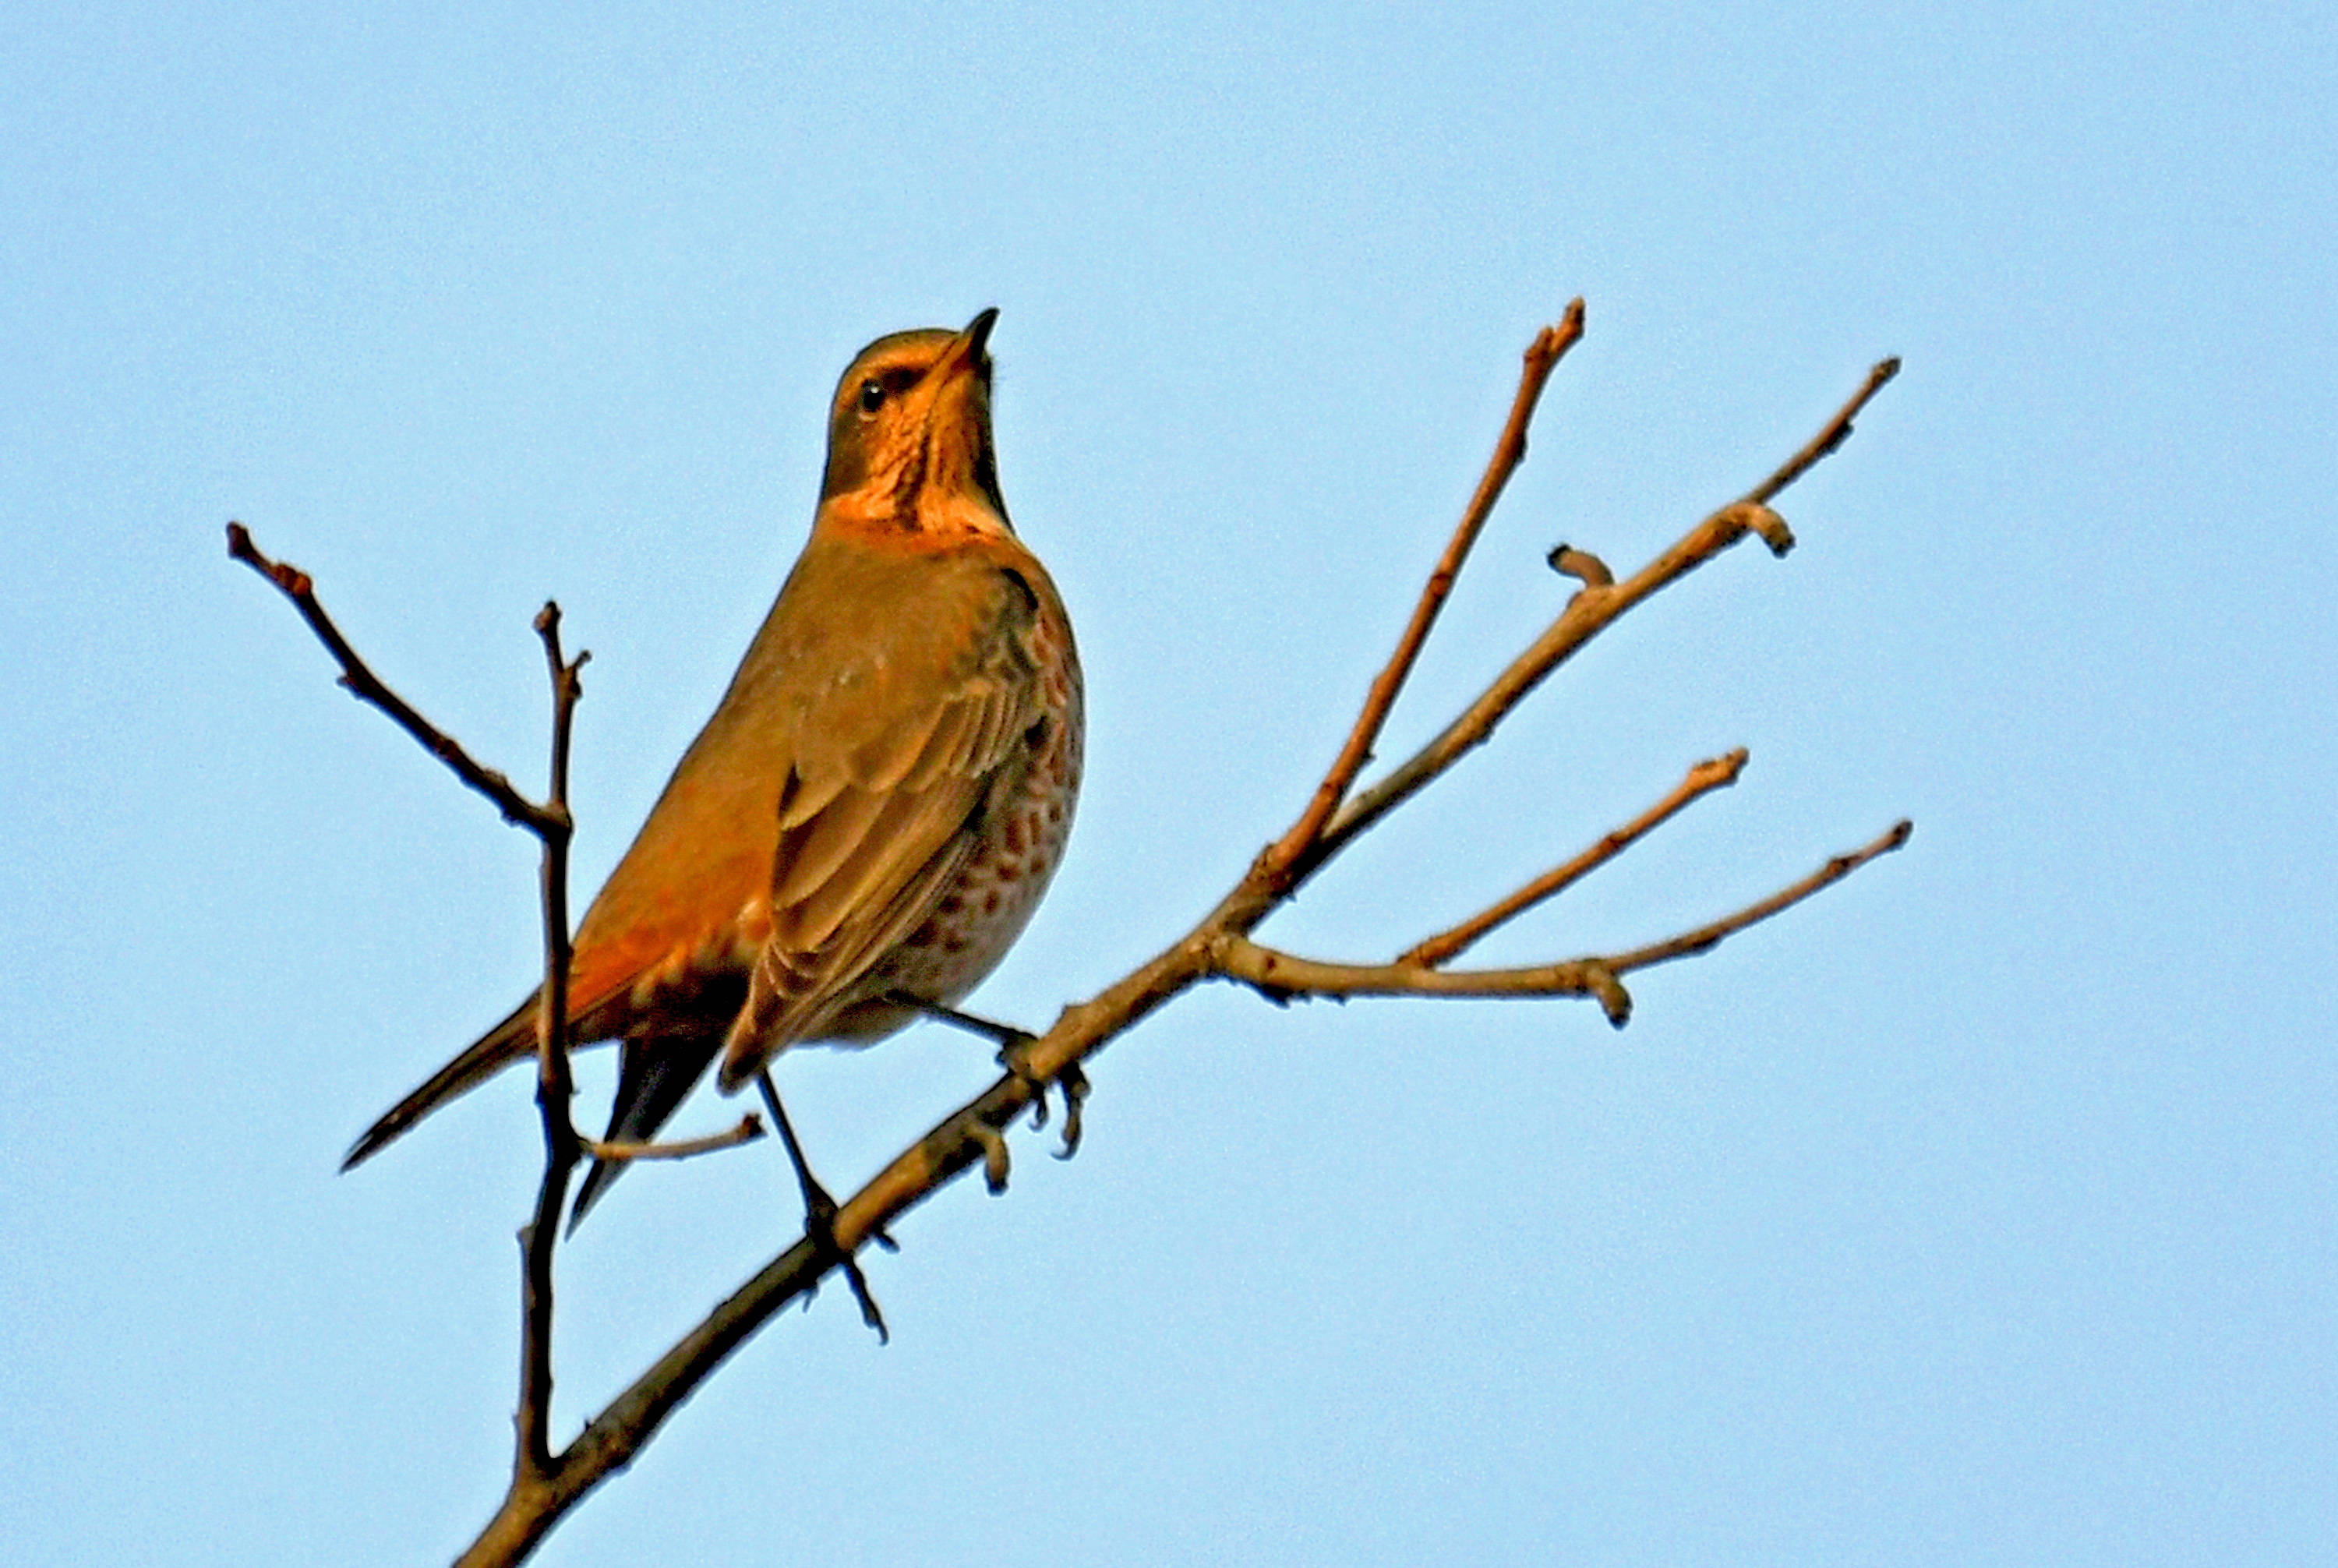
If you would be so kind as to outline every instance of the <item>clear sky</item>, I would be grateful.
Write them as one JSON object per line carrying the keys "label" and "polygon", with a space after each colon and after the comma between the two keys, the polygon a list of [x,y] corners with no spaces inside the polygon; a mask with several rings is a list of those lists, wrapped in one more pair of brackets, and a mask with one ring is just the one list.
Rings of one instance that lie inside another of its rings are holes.
{"label": "clear sky", "polygon": [[[1744,779],[1482,954],[1509,963],[1637,943],[1735,906],[1911,815],[1909,849],[1704,959],[1647,975],[1620,1035],[1584,1003],[1271,1006],[1226,987],[1188,997],[1104,1054],[1079,1159],[1026,1132],[1006,1198],[964,1182],[910,1218],[869,1270],[896,1332],[879,1349],[838,1289],[772,1323],[540,1557],[584,1563],[2288,1563],[2338,1556],[2338,1237],[2333,513],[2338,436],[2338,24],[2328,5],[1284,8],[700,7],[115,5],[98,0],[0,19],[0,995],[9,1024],[0,1208],[0,1556],[19,1563],[415,1563],[450,1557],[501,1494],[516,1364],[516,1253],[538,1150],[526,1083],[498,1080],[350,1178],[334,1167],[357,1131],[519,998],[536,962],[531,846],[331,682],[323,652],[221,544],[230,516],[306,569],[381,671],[494,763],[540,780],[544,681],[528,617],[552,595],[593,659],[576,744],[580,903],[619,854],[759,622],[810,520],[832,381],[865,340],[994,306],[1005,494],[1073,609],[1089,675],[1090,771],[1068,862],[1033,928],[975,1005],[1041,1024],[1186,927],[1298,808],[1477,475],[1534,328],[1583,293],[1590,323],[1390,738],[1417,741],[1558,607],[1543,552],[1566,539],[1626,570],[1772,467],[1887,353],[1907,362],[1842,454],[1785,498],[1796,554],[1740,550],[1618,627],[1418,808],[1351,855],[1264,935],[1313,955],[1382,958],[1640,810],[1698,757],[1750,747]],[[563,1256],[562,1434],[786,1240],[795,1209],[770,1144],[627,1181]],[[825,1174],[849,1188],[988,1076],[983,1046],[928,1026],[871,1052],[791,1054],[780,1073]],[[600,1116],[611,1063],[592,1054],[580,1114]],[[677,1130],[736,1115],[709,1091]]]}

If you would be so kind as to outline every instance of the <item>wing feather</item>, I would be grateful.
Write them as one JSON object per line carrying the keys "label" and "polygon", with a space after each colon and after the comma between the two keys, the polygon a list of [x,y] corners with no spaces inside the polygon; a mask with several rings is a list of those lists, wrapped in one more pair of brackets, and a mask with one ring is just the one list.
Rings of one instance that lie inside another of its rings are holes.
{"label": "wing feather", "polygon": [[[727,1033],[726,1088],[791,1043],[811,1037],[882,984],[870,973],[931,914],[978,847],[983,816],[1021,783],[1029,761],[1025,738],[1044,712],[1030,638],[1038,603],[1027,582],[1036,564],[978,548],[946,557],[873,547],[869,540],[817,528],[719,704],[671,776],[652,813],[578,926],[571,1004],[578,1044],[622,1037],[627,1056],[612,1126],[646,1137],[657,1130],[702,1069],[710,1041]],[[350,1153],[353,1164],[445,1101],[531,1053],[524,1038],[531,1001],[381,1119]]]}
{"label": "wing feather", "polygon": [[975,641],[977,653],[949,686],[842,752],[853,777],[813,811],[799,817],[797,797],[789,801],[772,872],[771,933],[753,968],[748,999],[730,1031],[722,1074],[725,1088],[735,1088],[781,1048],[817,1034],[836,1014],[868,998],[858,990],[891,950],[927,919],[979,845],[983,821],[994,806],[1020,786],[1030,758],[1023,736],[1043,713],[1043,696],[1012,612],[1022,606],[1001,592],[993,605],[1007,623],[987,628]]}

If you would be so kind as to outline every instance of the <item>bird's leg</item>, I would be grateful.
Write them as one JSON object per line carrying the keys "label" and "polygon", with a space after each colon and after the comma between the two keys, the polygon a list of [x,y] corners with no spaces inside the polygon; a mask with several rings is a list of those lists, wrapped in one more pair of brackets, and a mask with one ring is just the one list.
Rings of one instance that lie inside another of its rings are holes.
{"label": "bird's leg", "polygon": [[992,1021],[896,990],[889,992],[881,999],[887,1003],[913,1010],[937,1020],[983,1036],[1009,1050],[1030,1044],[1036,1037],[1019,1027]]}
{"label": "bird's leg", "polygon": [[[997,1060],[1010,1073],[1031,1086],[1034,1092],[1034,1128],[1045,1128],[1048,1116],[1046,1093],[1049,1083],[1027,1069],[1023,1057],[1037,1038],[1027,1031],[932,1003],[897,990],[886,994],[884,1000],[992,1040],[999,1045]],[[1082,1137],[1082,1108],[1091,1086],[1076,1062],[1058,1074],[1053,1083],[1064,1094],[1065,1120],[1062,1146],[1055,1154],[1060,1160],[1068,1160],[1076,1152]]]}
{"label": "bird's leg", "polygon": [[832,1259],[844,1274],[867,1324],[879,1335],[880,1342],[889,1342],[889,1333],[856,1259],[838,1243],[833,1225],[839,1206],[812,1173],[801,1144],[779,1097],[767,1067],[757,1073],[760,1090],[786,1148],[801,1187],[804,1202],[806,1233],[817,1250]]}

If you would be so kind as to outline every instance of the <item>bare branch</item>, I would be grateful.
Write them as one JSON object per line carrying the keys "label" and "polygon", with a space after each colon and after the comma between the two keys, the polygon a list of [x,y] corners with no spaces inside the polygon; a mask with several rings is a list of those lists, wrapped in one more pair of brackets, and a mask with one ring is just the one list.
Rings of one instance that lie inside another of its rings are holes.
{"label": "bare branch", "polygon": [[1214,966],[1219,974],[1252,985],[1279,1002],[1311,996],[1403,995],[1449,997],[1596,995],[1612,1023],[1619,1026],[1628,1020],[1630,1002],[1617,983],[1621,975],[1661,962],[1709,950],[1727,937],[1780,912],[1908,841],[1913,824],[1904,820],[1857,851],[1832,858],[1815,873],[1725,917],[1656,944],[1613,955],[1582,957],[1547,965],[1495,970],[1451,971],[1402,959],[1386,965],[1349,965],[1302,958],[1230,933],[1219,938],[1213,948]]}
{"label": "bare branch", "polygon": [[1504,428],[1478,487],[1415,605],[1414,612],[1387,664],[1374,680],[1351,733],[1301,817],[1261,860],[1268,877],[1285,877],[1315,842],[1370,757],[1381,729],[1478,536],[1509,479],[1525,458],[1528,430],[1543,389],[1558,361],[1584,333],[1585,307],[1579,296],[1568,305],[1560,322],[1541,329],[1525,352],[1520,383]]}
{"label": "bare branch", "polygon": [[356,697],[381,710],[470,788],[490,799],[507,820],[542,835],[549,826],[539,808],[517,792],[504,774],[476,763],[458,743],[437,729],[382,682],[347,642],[314,595],[312,580],[306,573],[287,564],[273,562],[260,553],[244,525],[231,521],[226,525],[230,556],[251,566],[284,593],[342,669],[340,683]]}
{"label": "bare branch", "polygon": [[1310,874],[1360,834],[1489,738],[1494,729],[1559,665],[1632,608],[1753,533],[1761,535],[1779,555],[1791,547],[1792,538],[1781,518],[1763,505],[1740,501],[1712,514],[1639,572],[1622,583],[1602,583],[1606,569],[1594,558],[1568,550],[1569,562],[1590,574],[1552,625],[1498,676],[1460,716],[1398,768],[1347,801],[1327,826],[1305,866]]}
{"label": "bare branch", "polygon": [[1499,926],[1551,897],[1617,855],[1703,795],[1734,784],[1749,756],[1742,747],[1718,758],[1705,760],[1692,767],[1680,785],[1639,817],[1612,831],[1576,857],[1539,877],[1478,915],[1411,947],[1395,961],[1400,965],[1438,965],[1456,956]]}
{"label": "bare branch", "polygon": [[1213,955],[1218,974],[1252,987],[1278,1003],[1317,996],[1428,996],[1455,998],[1540,997],[1600,995],[1614,976],[1613,965],[1600,958],[1585,958],[1532,966],[1490,970],[1450,971],[1402,961],[1381,965],[1351,965],[1306,958],[1231,935],[1222,939]]}
{"label": "bare branch", "polygon": [[[948,1181],[978,1164],[993,1173],[996,1139],[1039,1098],[1046,1083],[1076,1072],[1085,1060],[1195,983],[1221,973],[1224,938],[1245,933],[1280,901],[1253,869],[1197,927],[1102,994],[1066,1009],[1051,1030],[1020,1049],[1017,1068],[928,1132],[840,1208],[832,1224],[836,1248],[852,1253]],[[564,1457],[560,1508],[565,1510],[645,1443],[693,1389],[781,1307],[815,1286],[828,1265],[808,1239],[771,1262],[597,1416]],[[1761,533],[1775,548],[1784,526],[1766,507],[1738,504],[1708,517],[1626,584],[1585,589],[1577,604],[1602,592],[1615,597],[1597,603],[1594,631],[1748,533]],[[1630,1003],[1611,960],[1574,960],[1565,993],[1596,996],[1612,1019],[1628,1017]],[[1346,842],[1418,789],[1432,772],[1342,828],[1363,798],[1335,815],[1331,830]],[[1511,680],[1540,655],[1555,664],[1564,652],[1549,652],[1556,627],[1503,677]],[[1594,559],[1572,553],[1586,574],[1588,581],[1606,576]],[[1504,712],[1532,686],[1504,694]]]}
{"label": "bare branch", "polygon": [[1865,382],[1816,436],[1767,479],[1747,493],[1744,501],[1764,505],[1825,458],[1832,454],[1852,432],[1852,421],[1872,397],[1900,372],[1901,360],[1893,356],[1873,365]]}
{"label": "bare branch", "polygon": [[1862,387],[1801,450],[1737,502],[1716,512],[1626,583],[1617,585],[1599,559],[1562,544],[1550,553],[1550,565],[1586,583],[1548,632],[1497,679],[1460,718],[1379,783],[1346,802],[1300,858],[1302,864],[1294,884],[1329,860],[1348,841],[1489,737],[1496,725],[1563,662],[1630,608],[1714,558],[1750,533],[1758,534],[1774,555],[1783,557],[1794,544],[1788,524],[1766,504],[1841,446],[1852,433],[1853,418],[1901,368],[1895,357],[1874,365]]}
{"label": "bare branch", "polygon": [[581,1142],[568,1112],[574,1090],[568,1048],[568,980],[572,956],[567,897],[567,864],[574,823],[566,799],[575,709],[582,695],[581,671],[590,653],[567,661],[561,651],[559,607],[548,602],[534,622],[545,655],[553,701],[549,797],[542,806],[525,799],[501,772],[486,768],[381,681],[345,640],[315,595],[312,578],[294,566],[267,559],[240,522],[227,525],[229,554],[269,579],[292,603],[342,669],[341,685],[383,712],[471,788],[495,803],[506,820],[535,833],[543,847],[540,889],[545,958],[537,1018],[538,1102],[547,1153],[534,1218],[519,1233],[524,1264],[520,1393],[516,1411],[513,1495],[541,1495],[559,1466],[547,1438],[552,1389],[553,1260],[568,1180],[581,1156]]}
{"label": "bare branch", "polygon": [[1616,956],[1610,962],[1619,974],[1709,951],[1724,939],[1795,904],[1842,879],[1876,858],[1903,847],[1913,834],[1913,821],[1903,818],[1878,838],[1857,850],[1832,858],[1812,875],[1734,914],[1671,939]]}
{"label": "bare branch", "polygon": [[590,654],[567,662],[561,652],[559,606],[548,601],[533,622],[545,653],[553,708],[548,800],[541,809],[543,850],[540,884],[545,967],[538,1008],[538,1104],[546,1156],[534,1217],[519,1236],[524,1257],[521,1381],[516,1416],[515,1485],[548,1475],[555,1464],[548,1436],[553,1384],[554,1260],[569,1180],[581,1157],[581,1142],[569,1112],[575,1089],[569,1051],[569,978],[573,955],[567,900],[568,858],[574,827],[567,799],[574,712],[582,694],[581,670]]}

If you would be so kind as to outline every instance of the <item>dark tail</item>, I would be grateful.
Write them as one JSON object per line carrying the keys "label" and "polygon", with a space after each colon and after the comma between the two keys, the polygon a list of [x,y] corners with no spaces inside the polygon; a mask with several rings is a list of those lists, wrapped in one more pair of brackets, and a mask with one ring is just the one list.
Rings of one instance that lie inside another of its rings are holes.
{"label": "dark tail", "polygon": [[340,1168],[345,1172],[373,1155],[436,1108],[475,1087],[515,1062],[534,1056],[535,1049],[535,1003],[533,997],[382,1116],[353,1145]]}
{"label": "dark tail", "polygon": [[[719,1031],[702,1035],[651,1036],[624,1041],[621,1051],[620,1073],[605,1142],[646,1142],[653,1138],[704,1074],[723,1043]],[[630,1162],[596,1161],[579,1186],[567,1227],[572,1234],[585,1214]]]}

